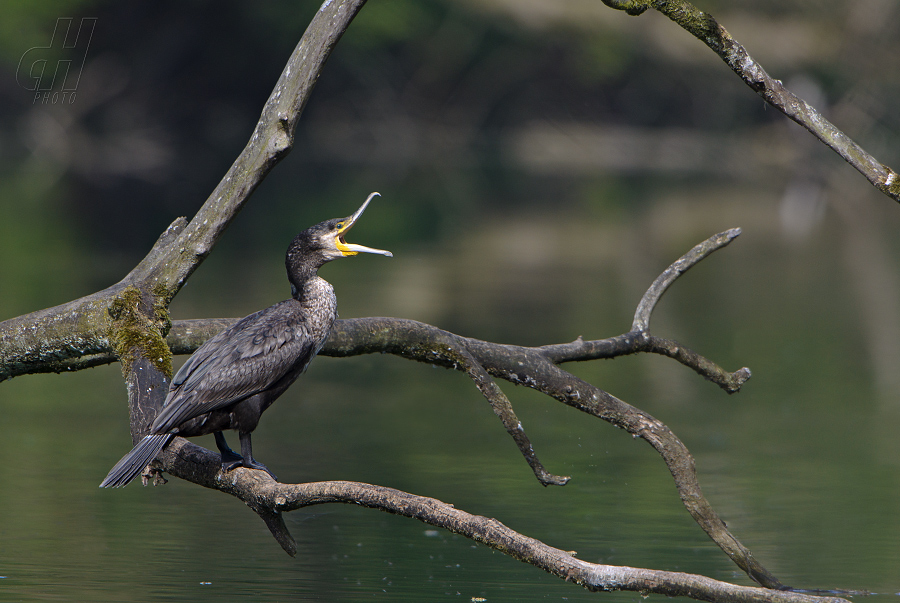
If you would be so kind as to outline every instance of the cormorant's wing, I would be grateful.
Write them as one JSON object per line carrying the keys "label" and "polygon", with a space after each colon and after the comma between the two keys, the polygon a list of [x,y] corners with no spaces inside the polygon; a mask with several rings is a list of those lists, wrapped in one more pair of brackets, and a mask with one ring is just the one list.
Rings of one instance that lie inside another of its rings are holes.
{"label": "cormorant's wing", "polygon": [[267,389],[300,363],[307,364],[318,350],[318,344],[294,300],[288,300],[243,318],[231,327],[212,338],[195,351],[174,377],[166,401],[151,428],[151,433],[165,433],[187,420],[224,407]]}

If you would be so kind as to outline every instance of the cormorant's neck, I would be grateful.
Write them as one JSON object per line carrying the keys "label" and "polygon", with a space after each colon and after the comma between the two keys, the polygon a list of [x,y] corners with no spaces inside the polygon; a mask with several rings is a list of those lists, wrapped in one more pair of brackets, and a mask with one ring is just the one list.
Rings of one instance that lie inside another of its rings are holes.
{"label": "cormorant's neck", "polygon": [[291,286],[292,296],[296,298],[298,294],[304,290],[306,283],[318,277],[317,273],[318,267],[304,265],[302,266],[294,266],[288,268],[288,279]]}
{"label": "cormorant's neck", "polygon": [[325,290],[333,290],[330,284],[314,272],[311,277],[306,278],[300,282],[295,282],[293,278],[290,279],[291,285],[291,295],[295,300],[308,303],[318,296],[322,295]]}
{"label": "cormorant's neck", "polygon": [[302,296],[307,283],[317,279],[318,269],[328,261],[323,255],[308,248],[308,242],[300,234],[290,246],[286,256],[286,266],[288,279],[291,285],[292,296],[296,299]]}

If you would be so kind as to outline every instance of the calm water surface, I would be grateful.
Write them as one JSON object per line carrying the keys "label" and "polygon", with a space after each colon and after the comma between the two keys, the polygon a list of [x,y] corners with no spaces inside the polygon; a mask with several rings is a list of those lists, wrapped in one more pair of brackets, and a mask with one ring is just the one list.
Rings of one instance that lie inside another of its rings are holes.
{"label": "calm water surface", "polygon": [[[705,493],[736,535],[785,583],[805,587],[869,589],[883,594],[900,591],[900,521],[896,512],[900,480],[896,441],[900,400],[876,392],[851,295],[827,266],[835,261],[827,236],[799,256],[797,265],[771,257],[771,240],[750,231],[741,242],[682,279],[664,300],[653,326],[732,368],[749,365],[755,375],[741,394],[729,397],[694,374],[663,358],[628,358],[566,367],[666,422],[694,453]],[[284,554],[254,514],[231,498],[174,480],[161,487],[100,490],[96,485],[129,445],[125,396],[117,366],[109,366],[70,375],[28,376],[0,385],[4,429],[0,444],[0,592],[1,601],[288,601],[449,600],[453,601],[640,600],[637,594],[592,594],[467,540],[406,519],[355,507],[325,506],[290,513],[287,522],[300,547],[296,559]],[[649,446],[620,431],[523,388],[503,384],[547,469],[574,477],[565,488],[541,488],[486,403],[462,374],[381,355],[340,360],[323,357],[266,415],[254,436],[255,452],[286,482],[344,479],[377,483],[444,500],[470,512],[497,518],[514,529],[595,562],[684,571],[750,584],[687,516],[663,464]],[[479,271],[465,253],[445,248],[446,262],[429,252],[397,249],[398,263],[348,262],[322,270],[338,291],[343,316],[388,314],[427,320],[460,333],[500,341],[535,344],[614,335],[625,329],[643,285],[704,234],[693,234],[645,259],[648,266],[632,284],[618,270],[579,261],[554,269],[489,262]],[[217,265],[213,257],[172,308],[176,318],[208,315],[204,303],[222,304],[215,287],[250,268]],[[237,294],[222,315],[239,315],[282,297],[279,252],[274,252],[273,285]],[[395,293],[403,281],[409,295],[398,301]],[[415,270],[433,279],[409,279]]]}

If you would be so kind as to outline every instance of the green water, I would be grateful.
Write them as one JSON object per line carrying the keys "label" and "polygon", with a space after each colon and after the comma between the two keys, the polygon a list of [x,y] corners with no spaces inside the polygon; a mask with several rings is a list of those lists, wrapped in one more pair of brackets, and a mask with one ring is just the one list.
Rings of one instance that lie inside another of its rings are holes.
{"label": "green water", "polygon": [[[731,397],[668,359],[643,357],[567,365],[568,369],[665,421],[694,453],[704,492],[738,538],[787,585],[867,589],[882,593],[900,591],[900,527],[896,512],[900,475],[895,446],[900,398],[877,390],[855,300],[827,228],[798,252],[778,242],[774,232],[751,228],[731,246],[686,275],[664,298],[651,328],[678,339],[734,370],[747,364],[755,373],[743,392]],[[286,520],[300,548],[296,559],[285,556],[256,515],[232,498],[172,479],[166,486],[100,490],[96,485],[129,446],[125,397],[117,365],[66,375],[25,376],[0,385],[3,430],[0,453],[0,600],[144,601],[439,600],[537,601],[606,599],[638,601],[638,594],[592,594],[459,537],[376,511],[334,505],[292,512]],[[477,389],[460,373],[379,355],[346,359],[318,358],[306,375],[267,412],[254,436],[255,454],[286,482],[342,479],[382,484],[447,501],[469,512],[497,518],[512,528],[591,561],[689,572],[750,584],[689,518],[661,461],[649,446],[608,425],[525,389],[503,384],[547,469],[574,477],[564,488],[541,488]],[[479,265],[470,255],[493,244],[474,228],[466,244],[425,250],[398,242],[396,263],[365,257],[323,268],[338,292],[343,317],[389,314],[428,320],[462,334],[504,342],[538,344],[614,335],[626,328],[641,286],[701,236],[696,228],[634,261],[630,277],[608,257],[595,264],[582,256],[552,269],[497,259]],[[203,300],[217,298],[216,284],[251,273],[212,259],[172,308],[176,318],[202,315]],[[229,299],[236,315],[277,300],[283,287],[277,275],[269,290],[239,290]],[[411,283],[404,298],[396,293],[410,271],[429,276]],[[647,227],[643,217],[620,225],[625,234]]]}

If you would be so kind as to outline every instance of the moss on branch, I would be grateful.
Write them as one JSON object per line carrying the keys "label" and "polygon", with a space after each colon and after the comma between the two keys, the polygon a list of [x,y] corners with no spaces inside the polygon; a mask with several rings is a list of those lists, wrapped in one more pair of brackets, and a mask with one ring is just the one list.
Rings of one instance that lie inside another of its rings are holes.
{"label": "moss on branch", "polygon": [[156,369],[169,377],[172,373],[172,353],[166,341],[165,336],[171,326],[168,311],[164,304],[157,302],[158,296],[151,296],[151,303],[146,303],[142,293],[136,286],[127,286],[110,301],[108,311],[111,319],[109,339],[115,354],[119,359],[124,370],[134,361],[141,356],[149,360]]}

